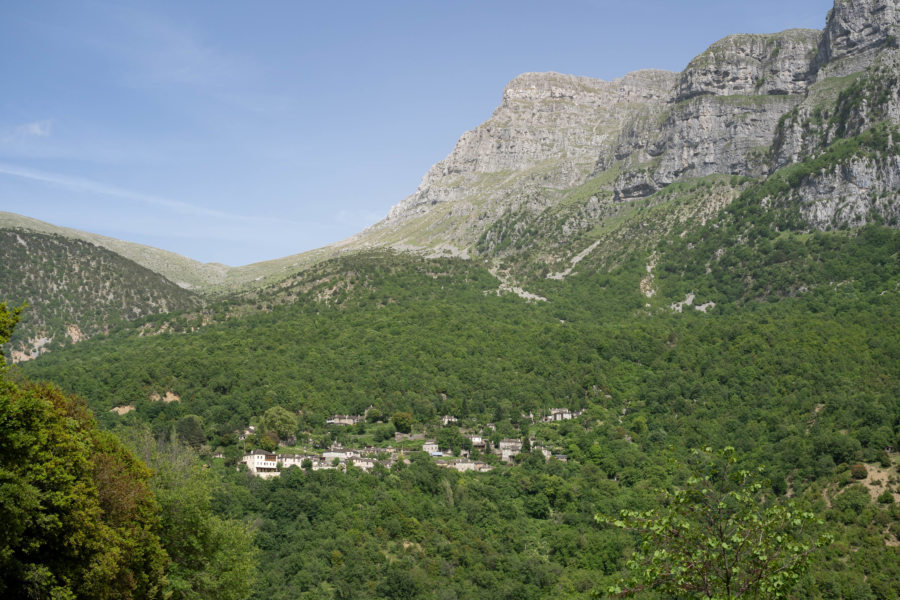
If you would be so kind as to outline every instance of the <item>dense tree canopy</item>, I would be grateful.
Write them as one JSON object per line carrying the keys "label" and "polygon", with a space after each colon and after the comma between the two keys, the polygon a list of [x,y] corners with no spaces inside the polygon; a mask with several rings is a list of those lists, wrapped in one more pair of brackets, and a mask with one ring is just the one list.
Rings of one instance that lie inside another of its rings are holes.
{"label": "dense tree canopy", "polygon": [[616,595],[629,595],[647,589],[676,596],[685,594],[723,600],[744,597],[782,598],[788,595],[806,569],[810,552],[832,541],[827,533],[818,538],[808,529],[816,524],[813,514],[791,502],[784,504],[765,500],[763,479],[751,470],[737,468],[733,447],[716,453],[707,448],[693,451],[691,474],[685,486],[665,495],[662,507],[645,511],[623,510],[619,516],[597,515],[598,521],[613,526],[636,530],[642,535],[641,546],[627,563],[632,577],[622,585],[612,586],[609,591]]}
{"label": "dense tree canopy", "polygon": [[256,550],[252,542],[252,534],[247,525],[239,520],[223,518],[212,511],[212,500],[217,484],[211,473],[200,464],[194,451],[176,438],[170,440],[154,439],[145,427],[128,433],[127,440],[139,457],[156,471],[151,484],[160,508],[161,541],[171,560],[166,591],[173,600],[239,600],[249,595],[256,580]]}
{"label": "dense tree canopy", "polygon": [[[165,568],[169,559],[160,542],[158,508],[148,484],[151,474],[112,434],[98,430],[84,402],[62,393],[52,386],[10,382],[5,370],[0,370],[0,593],[6,597],[67,598],[162,598],[165,587]],[[16,316],[0,304],[1,343],[6,340]]]}

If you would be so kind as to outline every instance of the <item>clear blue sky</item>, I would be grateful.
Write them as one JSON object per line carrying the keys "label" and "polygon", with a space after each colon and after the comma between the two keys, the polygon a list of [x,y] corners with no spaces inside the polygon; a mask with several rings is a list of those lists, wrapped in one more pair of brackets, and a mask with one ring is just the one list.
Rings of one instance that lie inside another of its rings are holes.
{"label": "clear blue sky", "polygon": [[57,224],[160,247],[200,260],[239,265],[309,250],[349,236],[383,217],[391,206],[413,192],[427,169],[448,154],[461,134],[489,118],[507,82],[521,72],[550,70],[610,80],[642,67],[680,70],[709,44],[730,33],[767,33],[795,27],[822,28],[832,2],[825,0],[654,0],[618,2],[604,0],[416,1],[304,2],[292,0],[243,1],[239,0],[115,2],[4,1],[0,14],[0,208]]}

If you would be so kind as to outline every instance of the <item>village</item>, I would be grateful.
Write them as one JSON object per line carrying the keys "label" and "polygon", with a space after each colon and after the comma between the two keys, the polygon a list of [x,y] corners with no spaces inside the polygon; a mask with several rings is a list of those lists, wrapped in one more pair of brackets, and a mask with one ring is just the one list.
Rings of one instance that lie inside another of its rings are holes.
{"label": "village", "polygon": [[[240,462],[249,473],[261,478],[278,477],[282,471],[294,467],[315,471],[332,469],[345,470],[349,467],[370,471],[378,466],[389,469],[398,462],[409,463],[408,455],[413,452],[423,452],[429,455],[437,466],[463,472],[488,472],[498,463],[511,464],[522,451],[539,452],[547,459],[566,461],[566,456],[536,442],[534,438],[506,438],[490,440],[488,433],[495,429],[489,422],[481,433],[458,429],[465,442],[454,454],[450,444],[440,444],[436,438],[429,437],[424,433],[393,433],[396,445],[376,446],[366,445],[358,448],[346,447],[339,442],[333,442],[325,451],[316,451],[307,444],[300,444],[301,452],[283,452],[255,449],[244,454]],[[552,408],[544,416],[522,415],[534,422],[551,423],[575,419],[584,412],[563,408]],[[352,427],[364,421],[365,415],[334,415],[326,421],[327,426]],[[444,428],[457,426],[457,418],[446,414],[440,421]],[[242,440],[250,438],[257,430],[251,426],[240,435]],[[286,447],[290,442],[296,448],[296,439],[279,444]]]}

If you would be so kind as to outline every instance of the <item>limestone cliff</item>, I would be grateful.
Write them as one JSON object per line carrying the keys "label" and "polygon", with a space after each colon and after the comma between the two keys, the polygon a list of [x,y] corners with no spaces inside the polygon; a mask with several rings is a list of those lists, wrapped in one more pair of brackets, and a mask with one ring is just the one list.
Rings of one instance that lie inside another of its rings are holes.
{"label": "limestone cliff", "polygon": [[794,200],[799,203],[801,213],[809,224],[816,228],[824,230],[842,226],[862,226],[876,217],[883,222],[895,226],[900,225],[900,203],[896,197],[900,188],[900,155],[887,157],[854,157],[825,171],[813,175],[797,190]]}
{"label": "limestone cliff", "polygon": [[675,102],[706,94],[722,96],[738,95],[803,94],[806,90],[810,61],[815,54],[821,32],[816,30],[796,29],[768,35],[751,35],[745,34],[731,35],[711,45],[707,50],[691,61],[681,74],[677,83]]}
{"label": "limestone cliff", "polygon": [[812,30],[790,30],[778,34],[764,35],[734,35],[717,42],[691,62],[678,78],[668,109],[663,117],[655,122],[637,121],[624,129],[615,153],[617,157],[635,166],[646,165],[643,169],[626,169],[615,184],[616,197],[623,199],[645,196],[679,179],[719,173],[758,176],[765,171],[764,154],[771,141],[781,117],[802,101],[807,90],[810,62],[815,54],[820,32]]}
{"label": "limestone cliff", "polygon": [[[430,210],[435,205],[447,202],[459,202],[477,195],[480,202],[525,195],[542,187],[566,188],[581,182],[594,168],[599,150],[611,144],[631,115],[663,106],[669,99],[676,74],[663,71],[640,71],[610,82],[554,73],[526,73],[512,80],[505,88],[501,103],[489,120],[462,136],[449,156],[432,167],[424,177],[416,192],[393,208],[380,227],[391,227]],[[490,185],[499,179],[503,182],[502,191],[493,192]]]}
{"label": "limestone cliff", "polygon": [[[508,83],[499,106],[489,120],[462,136],[450,155],[427,172],[416,192],[395,206],[384,220],[338,247],[388,244],[397,247],[466,254],[474,249],[477,240],[490,240],[478,250],[492,252],[501,247],[499,230],[520,234],[535,229],[545,211],[558,212],[560,203],[580,202],[561,231],[572,237],[593,226],[590,215],[600,215],[594,207],[648,196],[679,180],[722,174],[762,179],[785,165],[815,157],[837,139],[855,135],[882,121],[897,123],[900,110],[896,49],[900,0],[837,0],[823,31],[794,29],[774,34],[737,34],[719,40],[690,62],[682,72],[640,71],[610,82],[553,73],[527,73]],[[853,203],[855,210],[807,209],[813,224],[835,221],[861,222],[864,203]],[[814,206],[814,197],[831,187],[853,197],[854,186],[836,181],[811,185],[802,202]],[[589,181],[606,182],[584,197],[566,192]],[[836,178],[860,174],[858,166],[834,172]],[[872,176],[891,177],[884,169]],[[582,229],[571,227],[573,217]],[[829,213],[828,219],[812,216]]]}
{"label": "limestone cliff", "polygon": [[826,26],[819,41],[817,54],[811,66],[811,71],[819,78],[842,76],[867,68],[886,46],[896,46],[900,27],[900,0],[835,0],[834,8],[828,14]]}

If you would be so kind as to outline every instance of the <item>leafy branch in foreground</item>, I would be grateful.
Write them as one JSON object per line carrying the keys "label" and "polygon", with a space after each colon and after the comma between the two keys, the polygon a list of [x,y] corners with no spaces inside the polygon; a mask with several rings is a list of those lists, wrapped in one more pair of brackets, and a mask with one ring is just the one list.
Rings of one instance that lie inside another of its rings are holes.
{"label": "leafy branch in foreground", "polygon": [[743,597],[782,598],[795,585],[806,568],[809,554],[831,542],[831,536],[827,533],[817,536],[809,530],[822,523],[810,512],[802,511],[793,503],[766,502],[762,495],[764,481],[760,473],[736,468],[735,450],[730,447],[715,453],[709,448],[692,451],[691,472],[685,487],[665,494],[664,508],[645,511],[623,510],[618,518],[599,514],[595,518],[600,523],[638,532],[642,537],[641,546],[627,562],[631,576],[606,590],[610,595],[622,597],[646,590],[675,595],[693,594],[712,599],[727,599]]}
{"label": "leafy branch in foreground", "polygon": [[[25,304],[16,308],[8,309],[5,302],[0,302],[0,346],[7,343],[12,335],[13,330],[20,319],[22,311],[28,306]],[[0,367],[5,365],[2,352],[0,350]]]}

